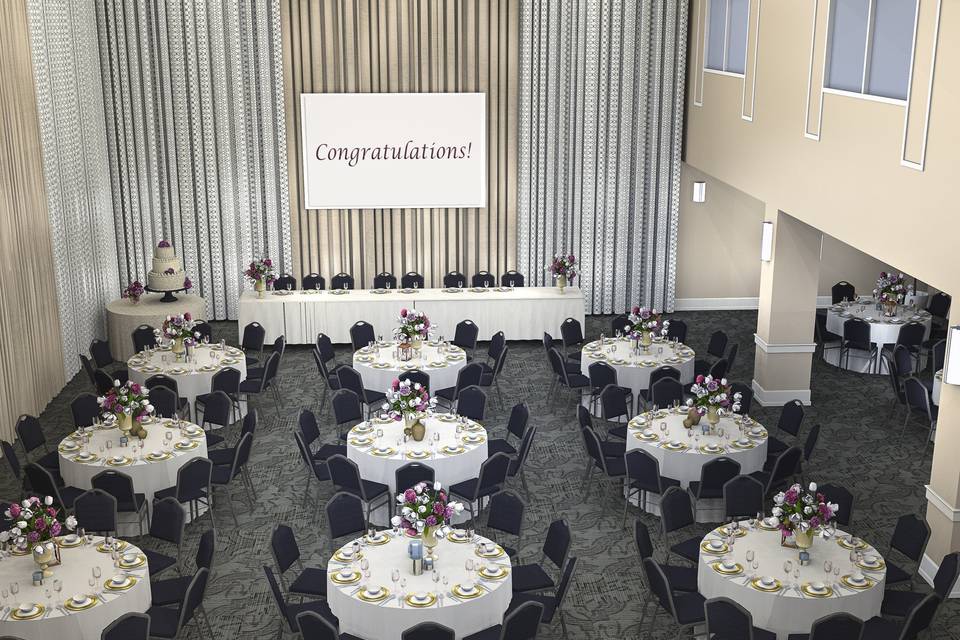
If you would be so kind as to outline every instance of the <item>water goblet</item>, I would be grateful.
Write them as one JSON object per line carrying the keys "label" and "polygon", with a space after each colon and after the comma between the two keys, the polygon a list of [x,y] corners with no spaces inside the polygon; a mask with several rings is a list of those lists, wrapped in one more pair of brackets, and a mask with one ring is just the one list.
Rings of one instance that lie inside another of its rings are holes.
{"label": "water goblet", "polygon": [[88,586],[92,589],[90,590],[94,589],[96,584],[96,580],[92,577],[87,580]]}
{"label": "water goblet", "polygon": [[434,588],[436,589],[438,585],[440,577],[439,574],[436,569],[434,569],[431,574],[431,579],[435,586]]}
{"label": "water goblet", "polygon": [[823,564],[823,568],[828,582],[833,569],[833,563],[829,560],[825,560]]}
{"label": "water goblet", "polygon": [[788,579],[793,569],[793,565],[792,561],[788,560],[784,562],[783,567],[784,573]]}
{"label": "water goblet", "polygon": [[94,578],[99,579],[102,575],[102,570],[100,566],[99,565],[95,565],[92,569],[92,574]]}
{"label": "water goblet", "polygon": [[288,292],[292,290],[292,284],[288,282],[286,285],[286,289]]}
{"label": "water goblet", "polygon": [[391,579],[393,583],[394,587],[394,591],[396,591],[398,583],[400,579],[400,574],[399,570],[395,568],[391,572]]}
{"label": "water goblet", "polygon": [[54,591],[58,594],[58,598],[62,590],[62,581],[58,579],[56,579],[53,583],[53,587]]}
{"label": "water goblet", "polygon": [[798,565],[794,570],[793,573],[794,582],[798,587],[800,583],[799,581],[800,573],[800,569]]}
{"label": "water goblet", "polygon": [[17,582],[11,582],[9,586],[10,586],[10,591],[14,599],[15,599],[19,592],[19,583]]}
{"label": "water goblet", "polygon": [[2,596],[3,605],[4,603],[5,605],[9,596],[9,592],[7,588],[3,588],[0,592],[0,596]]}

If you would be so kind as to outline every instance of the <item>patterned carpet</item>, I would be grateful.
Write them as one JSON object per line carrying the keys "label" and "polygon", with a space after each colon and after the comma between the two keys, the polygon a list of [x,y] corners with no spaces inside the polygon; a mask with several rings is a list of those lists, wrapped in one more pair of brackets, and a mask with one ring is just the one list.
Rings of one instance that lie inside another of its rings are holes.
{"label": "patterned carpet", "polygon": [[[549,521],[566,517],[574,533],[573,554],[580,558],[576,578],[564,606],[570,638],[614,639],[640,636],[639,566],[630,530],[621,528],[622,500],[606,482],[602,494],[594,489],[588,502],[582,502],[584,457],[571,396],[545,397],[549,377],[540,343],[513,343],[501,382],[506,409],[488,403],[488,429],[501,438],[511,405],[526,400],[539,431],[528,462],[527,477],[529,485],[522,556],[525,561],[540,560],[540,547]],[[219,510],[218,552],[205,604],[218,639],[273,637],[280,619],[260,567],[272,563],[268,545],[270,533],[277,522],[293,526],[307,565],[324,566],[329,543],[314,506],[302,506],[305,474],[292,439],[299,407],[317,406],[320,392],[309,347],[289,347],[282,370],[284,403],[279,420],[270,400],[262,399],[261,418],[250,468],[259,499],[252,514],[237,492],[235,502],[241,526],[234,528],[225,507]],[[918,424],[908,431],[901,447],[896,442],[900,421],[891,417],[887,379],[841,371],[817,361],[813,374],[813,407],[808,408],[801,438],[814,423],[823,425],[820,441],[807,474],[818,481],[843,484],[856,495],[852,531],[885,549],[898,515],[925,510],[924,488],[930,474],[930,452],[922,456],[924,429]],[[675,313],[691,327],[687,343],[704,351],[709,333],[722,327],[742,349],[730,378],[750,384],[754,354],[755,312]],[[50,443],[56,442],[70,429],[69,400],[88,387],[85,377],[78,374],[40,416]],[[960,603],[952,601],[942,607],[933,632],[935,638],[960,638]],[[199,537],[208,522],[205,517],[200,524],[188,525],[185,555],[191,563]],[[591,339],[608,330],[610,317],[590,317],[585,332]],[[651,638],[672,638],[677,630],[661,616]],[[236,323],[216,323],[215,336],[236,342]],[[772,427],[779,411],[755,406],[752,415]],[[15,497],[18,491],[8,472],[0,480],[0,496]],[[542,629],[541,638],[560,638],[560,624]],[[334,438],[328,407],[322,426],[327,439]],[[643,518],[652,531],[658,531],[658,519],[644,514]],[[340,363],[350,360],[347,348],[337,348]],[[162,551],[163,547],[151,541],[146,546]],[[323,490],[323,500],[331,494],[329,484]]]}

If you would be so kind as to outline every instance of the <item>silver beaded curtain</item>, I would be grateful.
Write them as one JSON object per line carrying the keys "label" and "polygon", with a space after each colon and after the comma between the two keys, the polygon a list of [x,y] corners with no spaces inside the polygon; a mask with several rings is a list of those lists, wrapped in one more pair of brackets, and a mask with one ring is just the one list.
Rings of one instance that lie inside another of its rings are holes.
{"label": "silver beaded curtain", "polygon": [[111,185],[121,282],[147,276],[153,246],[162,238],[171,240],[198,292],[206,298],[208,319],[236,318],[238,294],[245,284],[240,273],[254,256],[270,255],[281,270],[289,270],[291,261],[279,0],[95,0]]}
{"label": "silver beaded curtain", "polygon": [[518,269],[529,274],[530,284],[550,284],[545,268],[554,253],[573,253],[579,261],[587,313],[619,313],[637,303],[672,311],[674,305],[681,141],[687,33],[687,2],[680,0],[522,0],[520,21],[520,127],[518,218]]}

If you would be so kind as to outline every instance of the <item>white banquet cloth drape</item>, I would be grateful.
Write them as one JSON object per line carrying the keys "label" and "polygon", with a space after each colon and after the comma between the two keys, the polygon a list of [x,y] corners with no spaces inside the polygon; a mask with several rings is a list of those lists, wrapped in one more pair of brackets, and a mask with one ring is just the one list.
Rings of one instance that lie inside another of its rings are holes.
{"label": "white banquet cloth drape", "polygon": [[135,352],[132,335],[134,330],[141,325],[147,325],[155,329],[159,328],[167,316],[189,312],[195,320],[204,319],[206,312],[206,302],[202,297],[194,295],[185,295],[181,293],[177,295],[178,299],[175,303],[160,303],[161,294],[145,294],[137,304],[133,304],[127,299],[116,299],[107,304],[106,310],[108,333],[112,354],[117,361],[128,360]]}
{"label": "white banquet cloth drape", "polygon": [[[406,369],[418,369],[430,375],[430,391],[433,395],[438,390],[455,386],[459,371],[467,364],[462,350],[454,346],[447,353],[441,353],[438,346],[424,342],[420,350],[420,357],[402,363],[394,354],[398,343],[392,342],[380,348],[378,352],[368,352],[365,347],[354,354],[353,366],[361,375],[365,388],[382,392],[389,388],[393,381]],[[455,354],[460,354],[456,359],[450,358]]]}
{"label": "white banquet cloth drape", "polygon": [[[827,312],[826,329],[842,337],[844,322],[853,317],[861,318],[869,322],[871,330],[871,342],[877,345],[879,351],[885,345],[896,344],[901,327],[908,322],[917,321],[925,325],[924,340],[929,338],[931,326],[931,317],[929,313],[922,310],[915,313],[906,307],[899,306],[895,317],[887,318],[883,316],[883,312],[875,309],[873,301],[869,300],[862,304],[854,304],[840,311],[838,307],[831,307]],[[849,360],[844,356],[845,368],[863,373],[871,372],[886,373],[878,352],[875,360],[869,360],[864,352],[851,351]],[[840,366],[839,357],[840,349],[829,349],[824,352],[824,360],[836,366]],[[841,313],[850,314],[844,317]],[[892,324],[890,320],[897,320]]]}
{"label": "white banquet cloth drape", "polygon": [[[145,612],[151,605],[151,592],[147,562],[140,567],[123,571],[135,576],[138,583],[124,591],[108,591],[106,600],[86,610],[74,612],[65,615],[54,606],[50,614],[34,620],[18,621],[8,617],[0,621],[0,635],[17,637],[26,640],[100,640],[103,629],[121,615],[132,612]],[[61,564],[52,568],[53,578],[62,581],[62,593],[54,593],[55,604],[78,594],[90,593],[89,579],[94,566],[100,566],[102,574],[95,591],[103,590],[103,583],[120,572],[114,568],[110,554],[97,552],[96,547],[104,539],[96,536],[93,545],[61,549]],[[0,565],[0,583],[6,589],[11,582],[19,582],[20,592],[10,602],[47,604],[45,589],[51,589],[52,579],[48,579],[43,587],[34,587],[30,578],[36,567],[31,555],[7,557]],[[131,545],[124,549],[124,553],[139,553],[139,549]]]}
{"label": "white banquet cloth drape", "polygon": [[[358,585],[337,586],[329,577],[345,566],[332,559],[328,564],[328,601],[331,611],[338,617],[340,633],[348,633],[363,638],[381,640],[399,640],[403,631],[421,622],[430,621],[442,624],[454,630],[458,639],[500,623],[512,597],[512,575],[499,580],[482,582],[486,592],[477,598],[461,601],[449,595],[450,589],[467,579],[465,561],[469,558],[478,559],[474,552],[474,545],[455,543],[442,539],[436,548],[438,573],[448,578],[449,585],[434,584],[429,573],[412,576],[412,563],[407,554],[408,538],[402,535],[381,546],[367,545],[363,551],[365,558],[369,560],[370,583],[394,590],[390,572],[396,567],[407,581],[406,593],[429,592],[437,593],[442,588],[444,595],[443,606],[416,608],[407,605],[401,608],[397,597],[383,604],[367,603],[352,595]],[[504,553],[501,557],[482,562],[510,567],[509,557]]]}
{"label": "white banquet cloth drape", "polygon": [[[671,366],[679,370],[681,384],[693,383],[695,367],[695,351],[681,344],[675,352],[670,342],[654,342],[648,352],[643,352],[639,355],[633,355],[632,341],[614,338],[606,341],[601,351],[599,341],[593,341],[584,346],[581,359],[581,374],[589,376],[589,366],[595,362],[605,362],[617,371],[617,384],[622,387],[630,388],[636,399],[641,391],[648,391],[650,374],[659,367],[665,365]],[[610,351],[615,344],[616,352]]]}
{"label": "white banquet cloth drape", "polygon": [[[819,598],[805,597],[790,588],[783,594],[762,592],[744,583],[744,576],[727,577],[716,572],[709,564],[718,558],[701,552],[698,565],[698,583],[700,592],[705,598],[724,597],[731,598],[751,612],[755,626],[774,632],[779,640],[787,640],[788,635],[794,633],[809,633],[812,621],[835,612],[847,612],[863,620],[879,615],[884,592],[885,572],[863,573],[878,582],[871,588],[857,591],[843,587],[839,589],[839,597]],[[743,566],[747,566],[745,555],[748,550],[753,550],[759,566],[758,576],[770,576],[784,581],[784,561],[791,560],[797,566],[797,549],[780,546],[780,531],[766,531],[758,529],[739,539],[728,555]],[[800,568],[799,582],[831,582],[837,580],[832,574],[828,580],[824,572],[824,561],[828,560],[841,567],[841,576],[852,572],[853,567],[849,559],[849,551],[834,541],[816,538],[810,551],[811,563]],[[708,534],[707,539],[718,537],[714,534]],[[866,553],[880,554],[874,550],[867,550]],[[838,531],[837,536],[846,535]]]}

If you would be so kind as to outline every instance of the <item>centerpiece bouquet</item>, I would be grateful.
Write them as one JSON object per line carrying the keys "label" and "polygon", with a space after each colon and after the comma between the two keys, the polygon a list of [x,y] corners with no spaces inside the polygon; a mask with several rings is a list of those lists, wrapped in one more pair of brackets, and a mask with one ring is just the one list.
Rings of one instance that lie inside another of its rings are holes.
{"label": "centerpiece bouquet", "polygon": [[774,505],[770,513],[779,520],[779,526],[783,539],[792,536],[798,548],[807,549],[812,545],[813,533],[832,522],[840,508],[837,504],[828,502],[825,496],[817,491],[817,483],[811,482],[806,490],[799,484],[794,484],[784,492],[780,492],[774,496]]}
{"label": "centerpiece bouquet", "polygon": [[460,502],[451,501],[439,482],[432,483],[420,482],[397,496],[397,501],[400,506],[399,515],[393,517],[391,522],[393,526],[403,528],[408,535],[420,535],[425,546],[432,550],[437,545],[437,534],[450,520],[453,515],[462,512],[464,508]]}
{"label": "centerpiece bouquet", "polygon": [[875,298],[883,304],[886,315],[891,316],[895,314],[897,305],[904,302],[907,291],[904,281],[904,275],[901,273],[897,274],[884,272],[880,273],[876,286],[873,292]]}
{"label": "centerpiece bouquet", "polygon": [[253,282],[258,295],[262,295],[267,285],[270,285],[277,279],[272,260],[267,257],[253,260],[243,274]]}
{"label": "centerpiece bouquet", "polygon": [[35,562],[39,565],[45,577],[50,577],[51,573],[48,567],[60,563],[59,547],[54,540],[66,529],[72,531],[77,528],[77,519],[71,515],[61,520],[61,512],[53,506],[53,497],[47,496],[42,500],[36,496],[32,496],[19,503],[12,503],[4,513],[7,520],[13,523],[10,529],[0,532],[0,542],[12,544],[24,550],[29,544]]}
{"label": "centerpiece bouquet", "polygon": [[694,396],[686,401],[687,406],[695,411],[698,416],[706,415],[712,426],[719,422],[720,417],[740,410],[741,406],[742,394],[738,392],[734,393],[726,378],[716,379],[709,375],[697,375],[689,392]]}
{"label": "centerpiece bouquet", "polygon": [[391,386],[386,392],[386,402],[381,406],[394,421],[404,420],[405,426],[405,433],[418,441],[423,439],[425,432],[425,427],[418,420],[417,415],[436,405],[436,398],[431,398],[426,388],[418,382],[394,379]]}
{"label": "centerpiece bouquet", "polygon": [[429,319],[422,311],[412,310],[402,308],[399,315],[397,328],[395,334],[398,341],[404,344],[416,344],[428,338],[429,330],[431,326]]}
{"label": "centerpiece bouquet", "polygon": [[195,340],[201,338],[200,333],[193,330],[198,323],[192,319],[192,315],[188,312],[171,316],[169,316],[165,319],[159,331],[159,337],[165,338],[173,342],[172,350],[176,355],[184,352],[184,340],[188,339]]}
{"label": "centerpiece bouquet", "polygon": [[547,269],[555,278],[558,286],[562,292],[569,282],[572,284],[573,279],[577,276],[576,266],[576,259],[573,254],[565,255],[558,255],[554,256],[550,264]]}
{"label": "centerpiece bouquet", "polygon": [[114,380],[114,386],[103,396],[96,398],[104,416],[115,416],[118,423],[118,427],[123,433],[132,432],[134,436],[145,437],[142,425],[143,420],[154,413],[154,407],[149,401],[147,389],[139,384],[131,381],[121,385],[119,380]]}
{"label": "centerpiece bouquet", "polygon": [[649,346],[655,334],[666,336],[669,325],[669,321],[662,318],[661,314],[656,309],[634,306],[628,316],[631,325],[627,330],[627,334],[630,339],[638,340],[645,346]]}
{"label": "centerpiece bouquet", "polygon": [[123,298],[129,299],[135,304],[139,302],[141,297],[144,295],[145,289],[143,285],[140,281],[136,280],[131,283],[122,291],[121,296]]}

